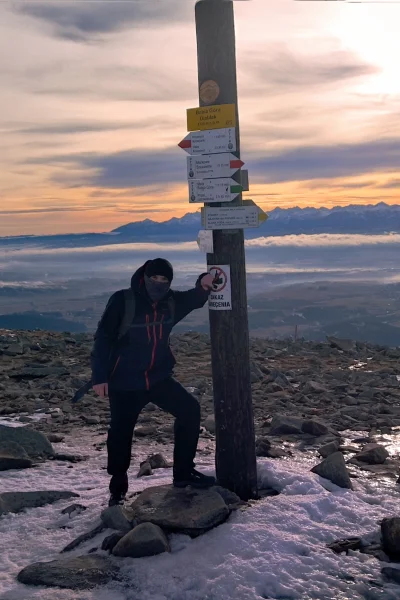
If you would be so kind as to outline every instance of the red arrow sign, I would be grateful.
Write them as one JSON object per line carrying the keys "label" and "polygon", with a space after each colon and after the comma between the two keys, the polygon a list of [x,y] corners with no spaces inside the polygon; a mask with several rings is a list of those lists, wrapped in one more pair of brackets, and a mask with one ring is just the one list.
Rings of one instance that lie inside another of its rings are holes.
{"label": "red arrow sign", "polygon": [[184,138],[178,145],[179,147],[183,149],[187,149],[192,147],[192,143],[191,139]]}
{"label": "red arrow sign", "polygon": [[245,163],[239,159],[237,160],[231,160],[230,163],[230,168],[233,169],[240,169]]}

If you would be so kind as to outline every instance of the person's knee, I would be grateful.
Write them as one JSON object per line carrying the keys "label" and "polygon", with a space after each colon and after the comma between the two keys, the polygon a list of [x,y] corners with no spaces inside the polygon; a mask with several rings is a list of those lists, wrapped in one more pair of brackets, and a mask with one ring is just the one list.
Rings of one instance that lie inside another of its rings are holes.
{"label": "person's knee", "polygon": [[200,423],[201,413],[200,404],[196,398],[190,394],[189,394],[185,400],[185,402],[183,405],[184,408],[182,416],[188,421],[195,423]]}

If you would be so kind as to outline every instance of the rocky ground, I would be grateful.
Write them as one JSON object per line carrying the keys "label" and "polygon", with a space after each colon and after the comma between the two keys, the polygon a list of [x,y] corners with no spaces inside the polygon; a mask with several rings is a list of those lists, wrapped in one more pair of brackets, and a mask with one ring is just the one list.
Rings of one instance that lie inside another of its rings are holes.
{"label": "rocky ground", "polygon": [[[361,477],[374,480],[395,490],[398,486],[400,463],[397,436],[400,429],[400,350],[357,343],[330,337],[325,344],[257,339],[251,340],[251,367],[258,456],[277,458],[302,455],[314,472],[344,488],[353,489],[353,480]],[[42,460],[81,461],[83,456],[56,453],[51,444],[61,442],[64,436],[84,434],[90,428],[100,436],[108,427],[108,402],[91,392],[76,404],[70,403],[75,391],[90,378],[89,359],[93,336],[84,334],[62,334],[39,331],[0,331],[0,422],[0,470],[32,467]],[[148,500],[141,494],[146,505],[146,519],[139,520],[140,511],[137,506],[130,519],[124,514],[111,515],[119,523],[109,524],[107,510],[100,529],[107,527],[120,532],[103,546],[117,556],[145,556],[169,550],[166,534],[171,531],[192,531],[191,527],[164,522],[166,503],[171,501],[171,486],[149,489],[156,514],[148,521]],[[206,335],[188,333],[172,337],[173,350],[177,360],[176,376],[200,401],[203,421],[201,453],[212,455],[214,451],[214,432],[212,374],[209,339]],[[382,538],[364,545],[361,538],[335,540],[330,550],[338,553],[356,549],[388,562],[388,557],[400,562],[400,518],[394,517],[382,524]],[[174,419],[150,404],[143,412],[135,432],[135,439],[172,448]],[[206,495],[200,497],[201,511],[196,508],[199,532],[204,532],[225,519],[240,503],[234,508],[231,499],[218,495],[230,493],[221,489],[212,491],[207,508]],[[56,501],[63,497],[63,492],[11,492],[0,494],[0,515]],[[91,577],[108,568],[101,558],[85,556],[80,563],[74,557],[68,568],[81,572],[83,562],[89,574],[83,587],[91,585]],[[48,563],[43,575],[43,563],[39,563],[21,572],[19,582],[48,584]],[[151,475],[153,470],[170,466],[161,454],[156,454],[141,463],[139,477]],[[188,503],[188,498],[177,498],[175,493],[171,520],[185,512],[175,507],[181,502]],[[52,566],[58,586],[65,576],[65,568],[59,575],[60,564],[56,561]],[[16,421],[30,426],[24,429],[3,426]],[[276,489],[261,490],[261,496],[274,495]],[[105,443],[105,436],[95,445],[102,451]],[[398,573],[386,573],[386,577],[397,581]],[[164,518],[158,519],[157,509]],[[196,493],[189,501],[195,502]],[[72,505],[74,511],[81,505]]]}
{"label": "rocky ground", "polygon": [[[400,350],[330,338],[325,344],[300,341],[275,341],[260,339],[251,339],[251,362],[254,411],[257,435],[268,435],[273,415],[283,415],[319,420],[338,431],[349,430],[388,433],[400,425]],[[21,422],[32,423],[34,413],[46,413],[45,419],[35,422],[35,428],[46,433],[70,433],[81,425],[105,428],[108,422],[108,402],[91,392],[73,407],[70,401],[77,388],[90,378],[89,356],[93,337],[87,334],[63,334],[38,331],[0,331],[0,414],[3,418],[18,412]],[[172,336],[172,344],[177,360],[176,375],[180,382],[192,391],[200,401],[204,423],[212,431],[213,398],[209,336],[193,333]],[[172,439],[172,419],[150,404],[142,414],[136,433],[138,437],[149,436],[160,441]]]}

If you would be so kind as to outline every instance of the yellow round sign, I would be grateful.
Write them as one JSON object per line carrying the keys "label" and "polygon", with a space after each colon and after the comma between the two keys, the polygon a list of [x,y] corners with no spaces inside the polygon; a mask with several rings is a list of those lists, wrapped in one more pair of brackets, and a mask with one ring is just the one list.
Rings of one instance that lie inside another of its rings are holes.
{"label": "yellow round sign", "polygon": [[218,84],[212,80],[206,80],[200,87],[200,97],[201,101],[207,104],[212,104],[218,97],[220,93],[220,89]]}

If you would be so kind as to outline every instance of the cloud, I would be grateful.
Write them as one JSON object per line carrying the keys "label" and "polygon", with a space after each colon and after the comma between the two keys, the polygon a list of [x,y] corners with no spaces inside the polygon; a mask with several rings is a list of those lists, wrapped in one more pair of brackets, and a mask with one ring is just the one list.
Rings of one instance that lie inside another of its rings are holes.
{"label": "cloud", "polygon": [[30,0],[30,2],[14,2],[14,11],[41,21],[51,26],[52,33],[55,37],[75,42],[87,42],[103,40],[105,35],[136,27],[154,26],[185,21],[190,18],[194,3],[189,0],[136,1],[136,0],[127,1],[109,0],[105,2],[82,0],[75,2],[47,2]]}
{"label": "cloud", "polygon": [[[6,210],[0,210],[0,215],[19,215],[30,214],[47,213],[70,212],[84,212],[88,211],[99,210],[100,206],[82,206],[76,207],[72,206],[62,207],[54,207],[50,206],[45,208],[30,208],[26,209]],[[117,207],[114,205],[104,205],[102,204],[100,209],[109,208],[115,209]]]}
{"label": "cloud", "polygon": [[[378,68],[361,60],[354,52],[339,50],[322,55],[304,56],[297,56],[283,47],[279,52],[272,45],[268,52],[268,46],[262,55],[255,56],[252,51],[239,63],[242,76],[249,82],[242,85],[241,93],[246,95],[253,94],[257,90],[277,94],[282,94],[286,92],[294,92],[298,93],[299,89],[321,87],[357,78],[370,76],[379,72]],[[271,57],[266,59],[266,54]]]}
{"label": "cloud", "polygon": [[302,234],[300,235],[290,235],[279,237],[262,237],[246,241],[246,246],[250,248],[281,247],[344,247],[390,245],[400,245],[400,234],[382,235],[335,234],[326,234],[308,235]]}
{"label": "cloud", "polygon": [[94,132],[113,131],[132,129],[138,129],[145,128],[149,122],[123,123],[116,121],[111,122],[103,121],[71,122],[50,124],[46,125],[31,126],[18,129],[13,129],[8,132],[20,134],[34,134],[57,135],[69,135]]}
{"label": "cloud", "polygon": [[[53,182],[74,187],[94,187],[116,189],[132,188],[150,186],[154,192],[154,185],[174,182],[183,181],[186,175],[185,170],[185,163],[179,150],[170,149],[160,152],[123,151],[111,154],[99,154],[89,153],[32,159],[29,164],[45,164],[62,165],[72,172],[54,174],[52,178]],[[158,185],[159,189],[162,190],[162,185]]]}
{"label": "cloud", "polygon": [[256,177],[258,182],[276,183],[290,181],[305,181],[315,179],[334,178],[381,171],[398,171],[400,163],[400,138],[393,138],[353,144],[341,144],[329,146],[305,146],[287,150],[267,156],[251,158],[250,151],[246,162],[247,166]]}
{"label": "cloud", "polygon": [[391,189],[399,189],[400,191],[400,179],[394,179],[384,184],[379,186],[379,187]]}

